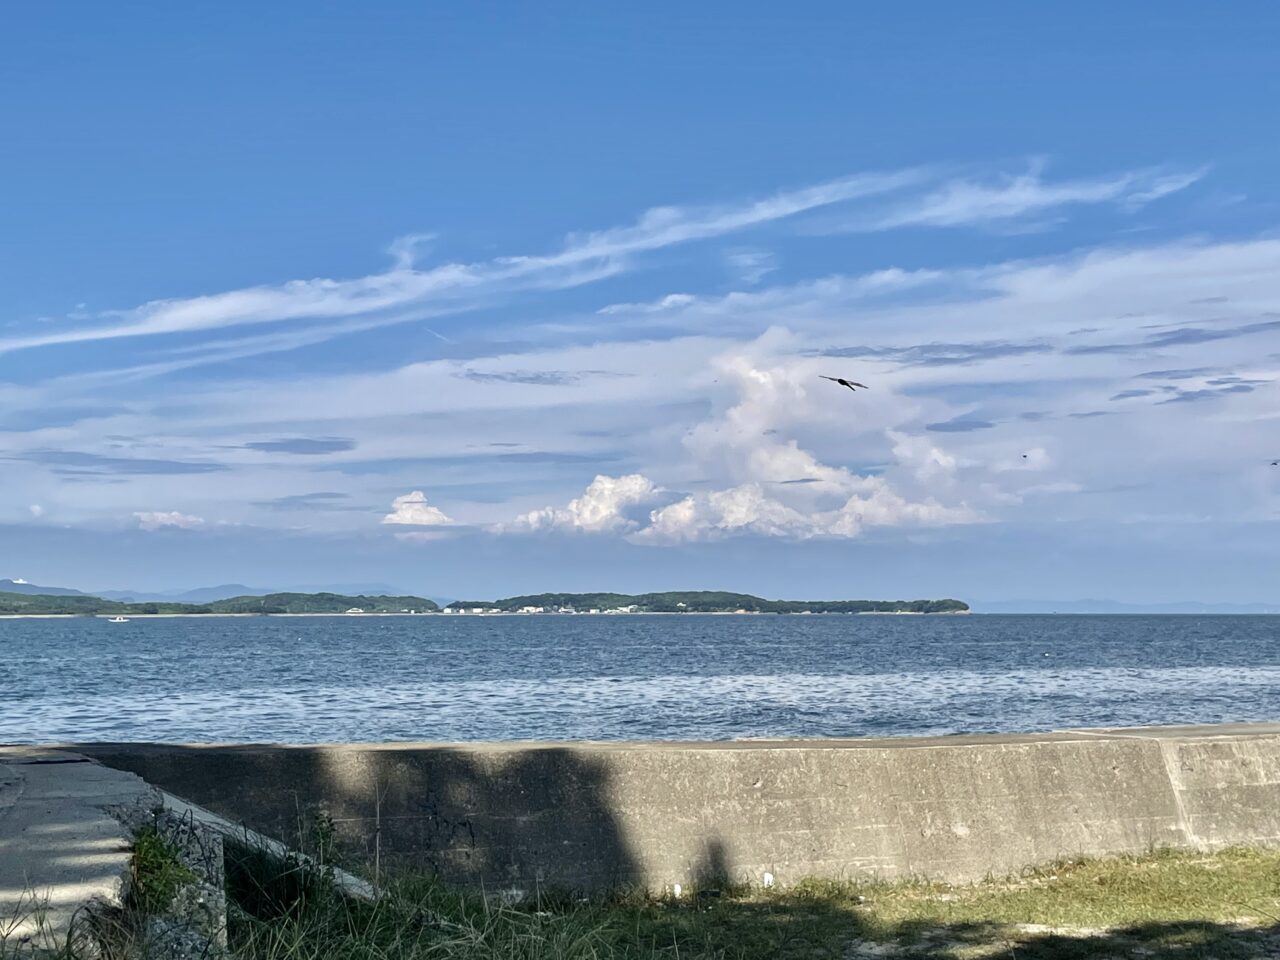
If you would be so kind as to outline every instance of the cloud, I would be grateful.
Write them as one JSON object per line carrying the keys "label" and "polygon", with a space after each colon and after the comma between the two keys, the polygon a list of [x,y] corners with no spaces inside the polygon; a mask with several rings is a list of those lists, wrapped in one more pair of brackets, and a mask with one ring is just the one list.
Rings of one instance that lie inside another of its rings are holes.
{"label": "cloud", "polygon": [[286,453],[300,455],[320,455],[355,450],[356,442],[352,439],[336,437],[314,438],[301,438],[285,438],[266,441],[255,441],[244,444],[244,448],[266,453]]}
{"label": "cloud", "polygon": [[516,531],[548,531],[553,530],[592,533],[618,532],[636,528],[637,523],[628,516],[629,509],[652,501],[662,493],[649,478],[636,474],[615,477],[597,475],[581,495],[568,503],[564,508],[549,507],[524,514],[509,528]]}
{"label": "cloud", "polygon": [[[486,261],[418,267],[416,252],[426,235],[405,236],[391,244],[392,266],[386,271],[352,279],[316,278],[240,289],[190,298],[151,301],[133,309],[104,312],[86,324],[71,316],[74,325],[0,339],[0,353],[64,344],[253,326],[293,324],[297,326],[231,343],[195,345],[197,356],[138,370],[140,374],[178,369],[194,364],[231,360],[258,352],[288,349],[371,328],[466,312],[521,291],[567,289],[618,274],[636,254],[737,233],[824,208],[880,197],[939,180],[936,171],[908,170],[857,174],[777,193],[764,199],[717,206],[652,207],[630,225],[570,235],[558,250],[546,254],[496,257]],[[1068,204],[1110,202],[1138,206],[1191,184],[1200,172],[1137,171],[1094,180],[1044,181],[1036,170],[992,184],[952,180],[879,216],[864,220],[857,229],[888,229],[908,225],[946,226],[1014,218]],[[757,283],[765,266],[759,251],[745,251]]]}
{"label": "cloud", "polygon": [[659,544],[718,539],[727,536],[748,534],[791,539],[809,539],[817,537],[856,538],[869,526],[932,526],[978,522],[978,513],[966,507],[946,507],[932,499],[912,503],[890,489],[882,478],[862,478],[863,492],[850,496],[835,509],[806,512],[769,497],[756,482],[710,493],[693,495],[652,512],[649,525],[631,537],[636,543]]}
{"label": "cloud", "polygon": [[54,406],[39,410],[23,410],[9,411],[0,418],[0,429],[7,431],[22,432],[31,432],[55,427],[72,426],[86,420],[110,418],[131,412],[130,408],[122,405],[111,406],[103,405],[60,407]]}
{"label": "cloud", "polygon": [[[849,405],[831,403],[829,391],[816,388],[816,359],[784,355],[792,335],[775,329],[748,345],[728,351],[713,362],[722,382],[737,393],[735,403],[696,427],[684,439],[685,448],[706,470],[739,479],[723,489],[693,494],[651,510],[647,524],[631,530],[630,539],[639,544],[657,545],[745,535],[791,539],[859,537],[866,527],[968,523],[980,518],[968,505],[946,506],[930,495],[912,499],[902,494],[883,477],[862,475],[823,462],[793,439],[779,433],[792,425],[847,425]],[[956,460],[924,439],[892,430],[889,434],[897,467],[911,476],[914,482],[945,488],[957,468]],[[772,495],[764,486],[786,487]],[[891,397],[872,401],[892,406]],[[863,413],[875,417],[874,407]]]}
{"label": "cloud", "polygon": [[966,417],[962,416],[945,421],[926,424],[925,429],[934,432],[968,432],[993,428],[996,424],[991,421]]}
{"label": "cloud", "polygon": [[317,492],[283,496],[270,500],[254,502],[254,506],[273,511],[307,511],[319,509],[326,510],[348,510],[354,508],[337,505],[341,502],[350,499],[349,494],[337,492]]}
{"label": "cloud", "polygon": [[1052,462],[1050,455],[1043,447],[1032,447],[1009,459],[1000,462],[995,465],[996,472],[1019,471],[1042,471],[1048,468]]}
{"label": "cloud", "polygon": [[898,462],[909,469],[918,481],[928,484],[951,480],[956,473],[958,466],[956,458],[933,444],[927,438],[898,431],[889,430],[887,435],[894,445],[892,452]]}
{"label": "cloud", "polygon": [[207,461],[183,461],[158,459],[110,457],[86,452],[46,450],[37,450],[9,458],[58,467],[77,468],[81,471],[105,474],[149,475],[178,475],[220,472],[229,469],[225,464]]}
{"label": "cloud", "polygon": [[894,347],[855,346],[823,349],[815,352],[831,357],[876,358],[906,365],[939,366],[966,365],[1000,358],[1052,352],[1052,345],[1044,341],[1021,342],[999,341],[965,343],[928,343]]}
{"label": "cloud", "polygon": [[724,257],[727,266],[737,281],[747,286],[754,286],[760,283],[763,278],[777,269],[775,256],[771,251],[755,249],[738,249],[725,252]]}
{"label": "cloud", "polygon": [[[850,499],[875,500],[874,476],[904,505],[937,505],[955,516],[1043,523],[1120,518],[1129,507],[1118,494],[1068,498],[1070,487],[1121,489],[1158,475],[1148,491],[1153,516],[1195,496],[1234,516],[1275,516],[1275,491],[1228,490],[1236,463],[1256,463],[1277,389],[1259,381],[1280,379],[1269,325],[1251,340],[1218,335],[1267,323],[1280,306],[1280,241],[1265,239],[1097,249],[972,266],[973,245],[939,252],[939,269],[880,269],[897,248],[840,239],[845,247],[787,261],[789,274],[848,255],[870,259],[865,273],[780,282],[767,275],[755,289],[722,295],[721,241],[684,263],[657,256],[616,291],[527,296],[503,313],[478,314],[448,350],[429,337],[411,340],[443,355],[429,360],[391,333],[292,357],[288,366],[244,363],[162,385],[109,377],[0,384],[0,406],[13,411],[117,409],[116,418],[65,425],[55,416],[37,430],[2,437],[11,510],[39,500],[64,524],[83,523],[155,502],[197,516],[230,495],[267,522],[329,531],[368,529],[367,505],[431,481],[433,496],[457,506],[476,530],[497,528],[536,507],[544,529],[578,529],[562,516],[594,475],[637,475],[672,492],[619,508],[612,536],[641,536],[659,514],[672,533],[643,535],[642,543],[746,535],[804,539],[871,527],[838,516]],[[1019,455],[1038,446],[1053,451],[1056,468],[1033,492]],[[197,336],[168,343],[132,344],[115,352],[139,359],[188,349]],[[872,386],[856,396],[816,380],[817,373],[847,374]],[[480,302],[467,293],[405,310],[404,316]],[[19,381],[47,369],[18,355],[10,363]],[[65,351],[70,362],[97,362],[111,350]],[[316,444],[351,443],[358,437],[359,460]],[[1105,407],[1124,412],[1111,420],[1073,416]],[[1063,360],[1063,351],[1077,344],[1104,349]],[[417,530],[456,536],[461,524]],[[408,256],[395,269],[430,272]],[[331,488],[349,495],[277,494]],[[1182,395],[1188,395],[1170,412],[1155,402]],[[625,295],[645,302],[595,308]],[[898,507],[902,527],[915,524],[909,509]],[[1133,457],[1133,437],[1142,437],[1143,456]],[[1034,513],[1018,500],[1036,493]],[[1229,301],[1197,304],[1208,293]],[[64,330],[55,320],[35,332]]]}
{"label": "cloud", "polygon": [[469,369],[456,375],[475,382],[486,383],[514,383],[535,385],[560,386],[573,384],[582,379],[584,373],[572,373],[564,371],[525,371],[483,372]]}
{"label": "cloud", "polygon": [[438,508],[428,504],[425,493],[416,490],[395,498],[392,503],[392,511],[381,519],[383,524],[431,527],[451,525],[453,521]]}
{"label": "cloud", "polygon": [[1073,205],[1112,203],[1132,210],[1192,185],[1204,175],[1204,170],[1176,172],[1153,170],[1127,172],[1104,178],[1045,182],[1038,167],[1025,174],[998,178],[995,182],[953,181],[922,197],[911,199],[879,215],[851,226],[856,230],[883,230],[912,226],[953,227],[1015,220]]}
{"label": "cloud", "polygon": [[1159,401],[1157,405],[1162,405],[1178,403],[1200,402],[1219,398],[1226,395],[1248,393],[1253,392],[1255,386],[1245,383],[1240,383],[1213,389],[1180,390],[1173,396],[1167,399]]}
{"label": "cloud", "polygon": [[433,242],[436,238],[435,234],[423,233],[405,235],[395,239],[388,247],[387,251],[392,257],[395,268],[399,270],[411,270],[415,265],[421,248]]}
{"label": "cloud", "polygon": [[570,235],[559,251],[544,255],[500,257],[476,263],[453,263],[418,270],[412,253],[420,237],[403,238],[392,244],[393,267],[385,272],[348,280],[321,278],[247,288],[192,298],[152,301],[134,309],[103,314],[94,324],[45,333],[0,339],[0,353],[55,345],[306,320],[312,331],[303,331],[303,340],[332,336],[317,322],[362,318],[361,325],[334,327],[336,333],[407,321],[404,311],[434,305],[454,314],[471,309],[493,297],[521,290],[560,289],[576,286],[616,273],[630,255],[742,231],[819,208],[892,191],[918,181],[924,174],[913,170],[853,175],[775,194],[762,200],[710,207],[655,207],[643,213],[633,225]]}
{"label": "cloud", "polygon": [[1134,378],[1143,379],[1177,380],[1192,379],[1216,372],[1215,368],[1205,367],[1194,368],[1150,371],[1136,374]]}
{"label": "cloud", "polygon": [[1210,328],[1179,325],[1177,329],[1169,330],[1148,336],[1139,341],[1120,342],[1075,346],[1063,351],[1068,354],[1098,354],[1140,352],[1177,346],[1192,346],[1262,333],[1268,333],[1280,330],[1280,320],[1273,319],[1228,327]]}
{"label": "cloud", "polygon": [[632,313],[661,313],[687,307],[699,302],[699,298],[689,294],[675,293],[666,295],[653,303],[622,303],[606,305],[595,312],[603,316]]}
{"label": "cloud", "polygon": [[205,525],[205,520],[200,517],[186,514],[176,511],[151,511],[147,512],[135,512],[133,515],[141,529],[148,531],[154,531],[168,528],[189,529],[196,529]]}

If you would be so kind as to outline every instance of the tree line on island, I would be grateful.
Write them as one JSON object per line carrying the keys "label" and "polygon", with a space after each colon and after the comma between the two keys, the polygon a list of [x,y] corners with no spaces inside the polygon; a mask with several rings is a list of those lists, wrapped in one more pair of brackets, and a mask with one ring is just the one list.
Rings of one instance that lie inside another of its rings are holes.
{"label": "tree line on island", "polygon": [[259,596],[241,596],[203,603],[114,601],[88,595],[60,596],[0,592],[0,614],[52,615],[65,614],[97,615],[258,614],[337,614],[358,611],[364,613],[408,613],[439,612],[439,605],[429,599],[413,596],[370,596],[327,593],[278,593]]}
{"label": "tree line on island", "polygon": [[755,613],[958,613],[970,610],[965,602],[953,599],[883,600],[770,600],[746,594],[716,591],[691,591],[687,592],[664,592],[633,595],[614,593],[548,593],[520,596],[492,601],[453,601],[446,610],[494,610],[500,612],[519,612],[529,610],[590,612],[623,611],[649,613],[720,613],[741,611]]}
{"label": "tree line on island", "polygon": [[[917,614],[964,613],[970,609],[966,603],[955,599],[806,601],[769,600],[745,594],[713,591],[690,591],[631,595],[615,593],[545,593],[485,601],[456,601],[449,603],[443,612],[548,613],[624,612],[629,613],[910,613]],[[0,615],[77,615],[94,616],[236,614],[414,614],[442,612],[439,604],[419,596],[372,596],[325,593],[278,593],[261,596],[243,596],[202,603],[116,601],[88,595],[53,595],[0,592]]]}

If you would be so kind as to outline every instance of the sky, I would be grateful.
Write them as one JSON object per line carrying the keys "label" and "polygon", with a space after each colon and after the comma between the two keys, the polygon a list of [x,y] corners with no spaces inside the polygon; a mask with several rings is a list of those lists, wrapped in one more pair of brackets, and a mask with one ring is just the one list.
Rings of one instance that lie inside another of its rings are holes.
{"label": "sky", "polygon": [[[1280,154],[1277,7],[1245,1],[1228,18],[1207,5],[740,3],[570,4],[31,4],[7,10],[0,54],[0,575],[87,589],[176,590],[229,581],[254,585],[373,584],[425,595],[480,598],[546,590],[732,589],[774,597],[1100,598],[1136,602],[1280,602]],[[822,374],[867,384],[852,392]]]}

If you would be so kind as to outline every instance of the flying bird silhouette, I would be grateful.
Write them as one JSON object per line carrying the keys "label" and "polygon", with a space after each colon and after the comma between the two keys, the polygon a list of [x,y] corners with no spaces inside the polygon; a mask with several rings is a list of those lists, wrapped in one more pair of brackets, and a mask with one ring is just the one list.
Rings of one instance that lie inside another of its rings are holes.
{"label": "flying bird silhouette", "polygon": [[818,375],[823,379],[835,382],[855,392],[857,388],[865,389],[869,389],[866,385],[855,381],[851,381],[844,378]]}

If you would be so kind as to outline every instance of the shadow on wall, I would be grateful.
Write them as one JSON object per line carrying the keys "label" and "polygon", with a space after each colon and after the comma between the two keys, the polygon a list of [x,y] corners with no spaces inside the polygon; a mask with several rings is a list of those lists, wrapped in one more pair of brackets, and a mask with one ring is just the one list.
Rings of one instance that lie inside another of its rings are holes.
{"label": "shadow on wall", "polygon": [[313,749],[282,746],[233,746],[94,744],[75,748],[109,765],[137,773],[149,782],[255,830],[312,851],[332,848],[338,859],[375,864],[383,870],[407,867],[430,869],[446,881],[528,893],[554,879],[554,886],[588,891],[644,883],[615,817],[605,767],[584,753],[561,747],[481,750],[368,748]]}

